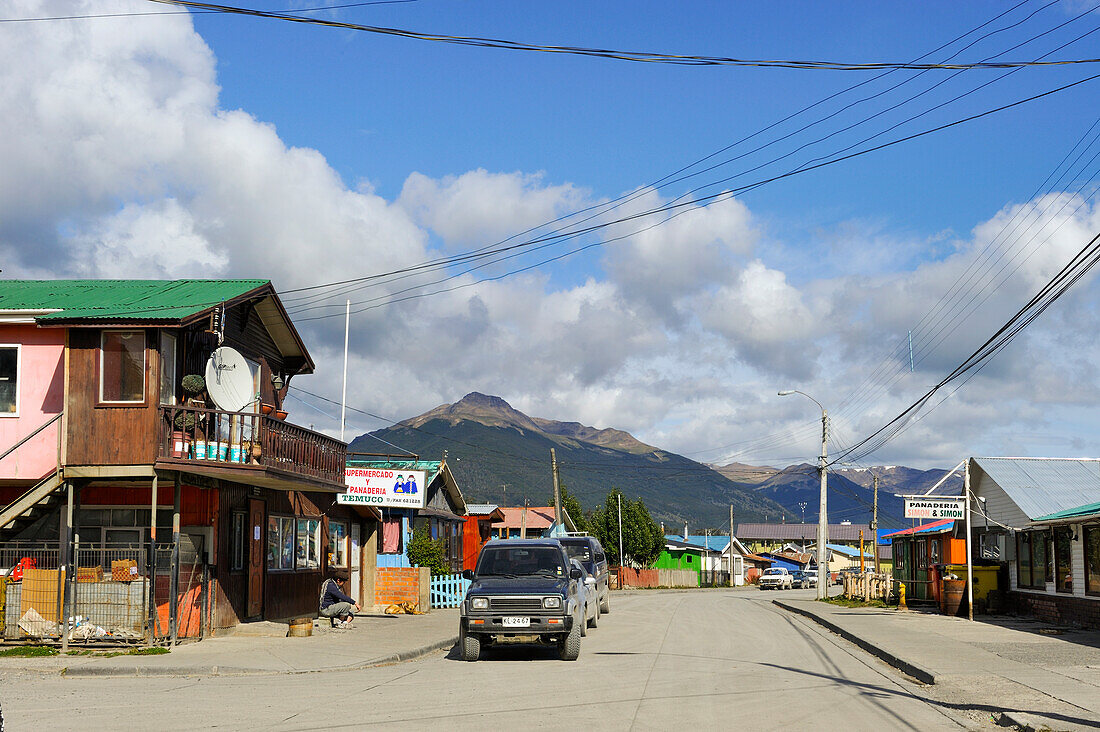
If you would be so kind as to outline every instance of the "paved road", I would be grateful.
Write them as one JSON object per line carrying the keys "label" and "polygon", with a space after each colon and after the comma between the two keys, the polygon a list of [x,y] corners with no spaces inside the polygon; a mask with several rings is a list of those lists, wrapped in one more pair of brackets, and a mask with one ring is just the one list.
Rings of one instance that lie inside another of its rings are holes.
{"label": "paved road", "polygon": [[[743,588],[735,590],[657,591],[613,595],[612,611],[585,640],[577,663],[560,662],[552,652],[523,646],[487,651],[476,665],[458,661],[454,652],[437,654],[414,662],[353,672],[254,677],[184,678],[62,678],[25,673],[10,674],[0,682],[0,701],[9,730],[194,729],[202,728],[299,730],[380,727],[391,729],[459,728],[480,730],[572,725],[600,729],[769,729],[918,730],[974,728],[978,723],[921,698],[921,689],[881,663],[812,624],[771,606],[772,593]],[[794,591],[786,596],[810,595],[811,591]]]}

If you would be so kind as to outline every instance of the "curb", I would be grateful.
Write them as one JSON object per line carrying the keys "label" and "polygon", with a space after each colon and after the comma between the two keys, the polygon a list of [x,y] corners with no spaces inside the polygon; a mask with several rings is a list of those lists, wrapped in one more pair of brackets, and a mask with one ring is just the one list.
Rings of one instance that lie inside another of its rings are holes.
{"label": "curb", "polygon": [[773,604],[787,611],[804,616],[812,620],[871,654],[875,656],[912,677],[926,684],[933,685],[937,683],[935,674],[916,664],[898,657],[892,653],[854,634],[811,610],[790,605],[780,600],[772,600]]}
{"label": "curb", "polygon": [[133,677],[262,676],[287,675],[353,671],[411,661],[437,651],[453,647],[458,641],[458,635],[450,638],[405,651],[395,653],[350,665],[305,669],[272,670],[230,666],[182,667],[140,666],[129,668],[89,665],[60,669],[60,675],[66,677]]}

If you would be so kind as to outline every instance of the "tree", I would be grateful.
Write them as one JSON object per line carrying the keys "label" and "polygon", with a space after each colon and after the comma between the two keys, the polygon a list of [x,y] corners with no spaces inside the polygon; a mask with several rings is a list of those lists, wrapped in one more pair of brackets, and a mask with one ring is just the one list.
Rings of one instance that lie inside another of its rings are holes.
{"label": "tree", "polygon": [[625,563],[619,555],[619,500],[623,493],[614,488],[608,495],[603,505],[593,512],[588,530],[599,539],[612,564],[632,564],[648,566],[656,560],[664,546],[664,539],[659,526],[653,519],[641,498],[635,501],[622,498],[622,527],[623,551],[627,557]]}
{"label": "tree", "polygon": [[451,573],[451,569],[446,557],[445,549],[442,540],[433,540],[426,525],[414,530],[414,535],[408,546],[408,555],[411,565],[421,567],[428,567],[432,575],[443,575]]}

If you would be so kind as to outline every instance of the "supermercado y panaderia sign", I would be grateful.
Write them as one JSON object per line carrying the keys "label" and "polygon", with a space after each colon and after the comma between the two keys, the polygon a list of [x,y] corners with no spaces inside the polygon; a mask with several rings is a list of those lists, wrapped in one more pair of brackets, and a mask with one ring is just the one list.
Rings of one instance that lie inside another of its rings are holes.
{"label": "supermercado y panaderia sign", "polygon": [[348,491],[337,496],[338,503],[346,505],[362,505],[410,508],[421,508],[425,507],[426,471],[346,467],[345,472],[345,483]]}
{"label": "supermercado y panaderia sign", "polygon": [[938,498],[930,499],[906,498],[904,505],[904,518],[930,519],[965,519],[965,510],[963,497],[957,498]]}

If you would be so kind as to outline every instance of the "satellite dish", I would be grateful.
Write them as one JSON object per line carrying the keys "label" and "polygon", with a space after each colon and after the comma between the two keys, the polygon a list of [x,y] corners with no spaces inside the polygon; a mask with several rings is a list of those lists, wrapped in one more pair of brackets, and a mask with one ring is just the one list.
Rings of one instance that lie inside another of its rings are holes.
{"label": "satellite dish", "polygon": [[213,351],[206,365],[206,389],[216,406],[224,411],[239,412],[256,399],[253,375],[246,359],[236,350],[226,345]]}

